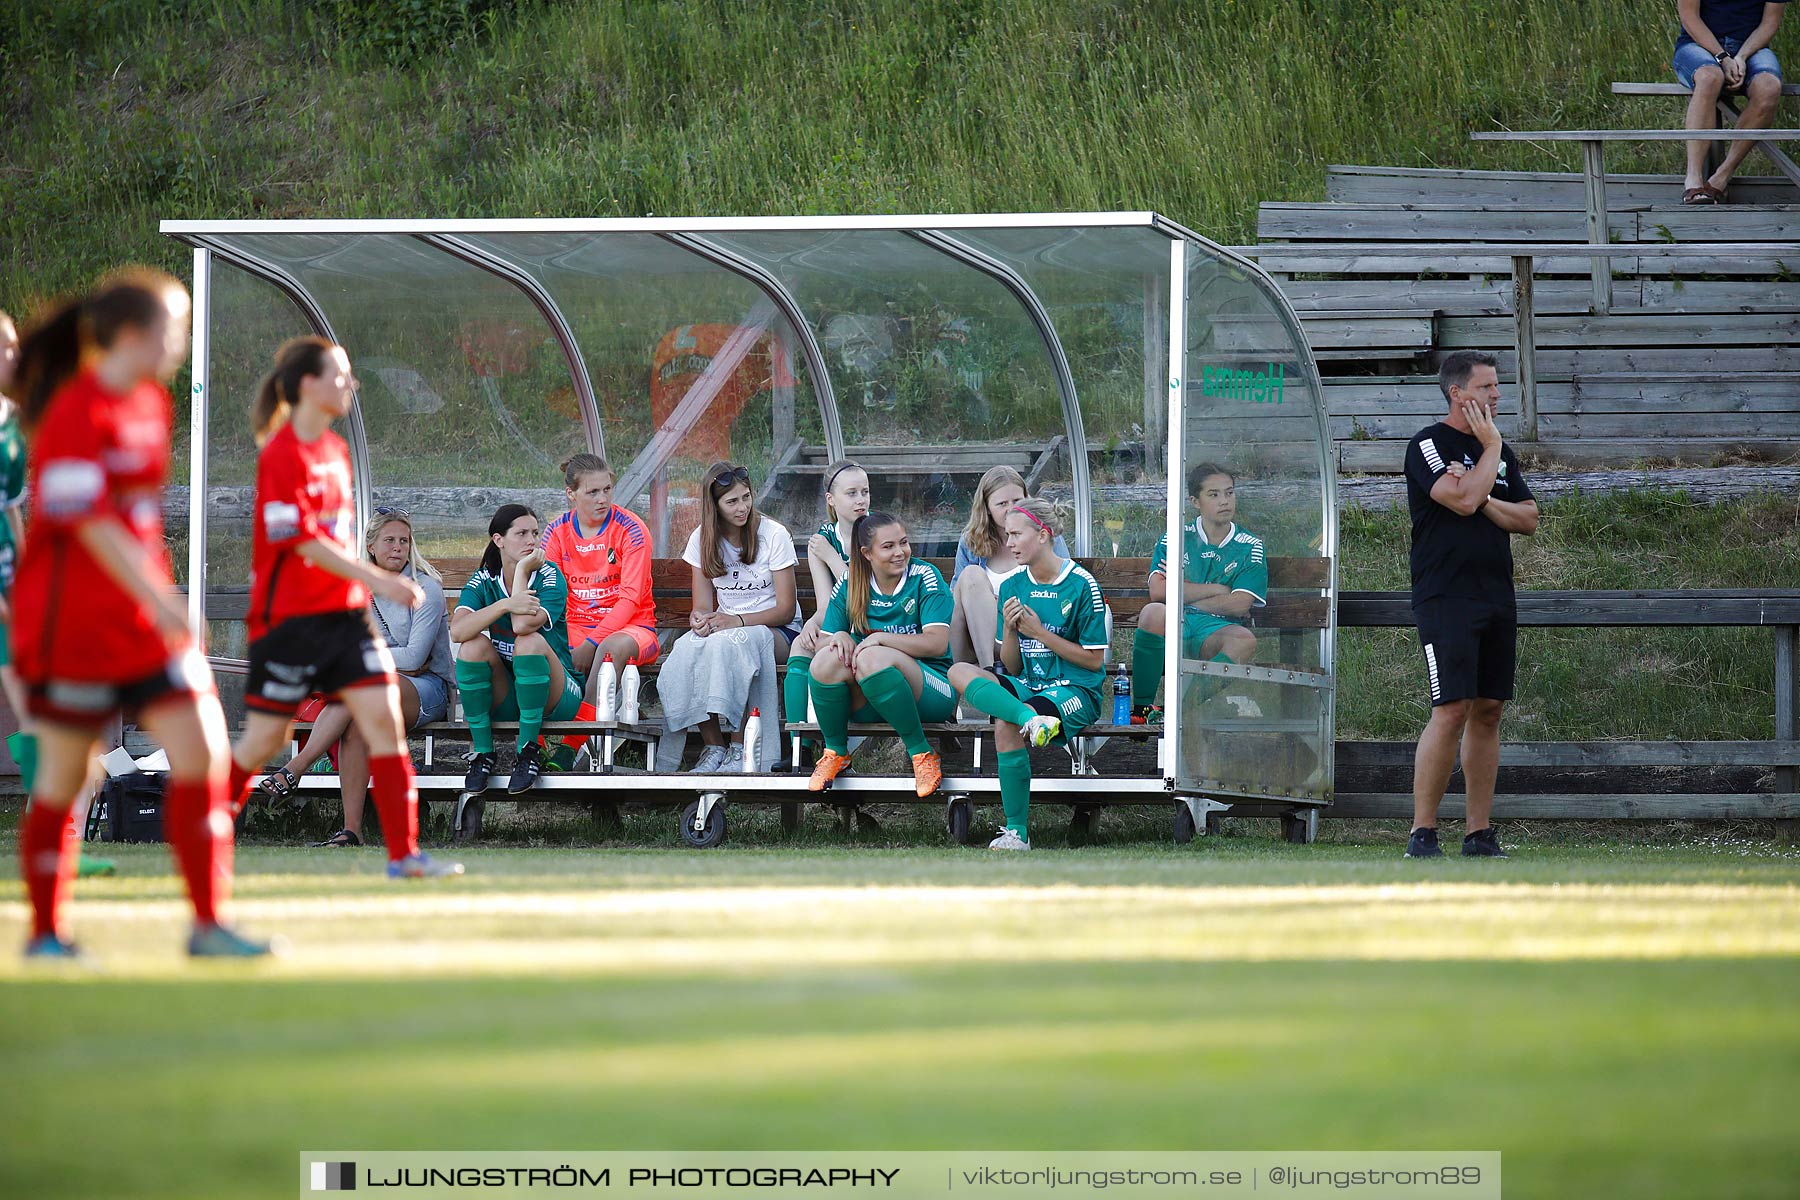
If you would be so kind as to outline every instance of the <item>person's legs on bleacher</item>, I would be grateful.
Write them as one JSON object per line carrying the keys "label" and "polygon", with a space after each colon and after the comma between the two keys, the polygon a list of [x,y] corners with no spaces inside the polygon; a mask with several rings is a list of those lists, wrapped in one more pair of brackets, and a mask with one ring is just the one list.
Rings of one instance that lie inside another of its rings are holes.
{"label": "person's legs on bleacher", "polygon": [[1062,733],[1060,719],[1040,713],[1019,694],[1022,684],[1008,677],[1000,677],[966,663],[953,664],[948,680],[971,706],[994,718],[996,761],[1006,826],[990,844],[990,849],[1029,849],[1028,824],[1031,774],[1028,745],[1048,745]]}
{"label": "person's legs on bleacher", "polygon": [[1161,710],[1156,703],[1156,695],[1163,679],[1166,649],[1165,634],[1167,614],[1166,604],[1151,601],[1140,611],[1133,637],[1131,669],[1132,709],[1132,724],[1160,722]]}
{"label": "person's legs on bleacher", "polygon": [[[1691,130],[1711,130],[1717,126],[1716,105],[1724,86],[1724,73],[1709,54],[1695,43],[1682,44],[1675,54],[1673,65],[1678,81],[1692,90],[1685,116],[1684,128]],[[1686,169],[1683,187],[1683,203],[1716,204],[1717,198],[1705,189],[1708,184],[1706,165],[1712,143],[1700,139],[1686,142]]]}
{"label": "person's legs on bleacher", "polygon": [[[917,796],[928,796],[936,790],[942,778],[941,763],[924,733],[921,701],[926,691],[926,682],[921,663],[909,656],[884,645],[873,648],[863,648],[858,654],[854,670],[859,687],[869,703],[900,736],[911,759]],[[941,690],[949,690],[953,707],[954,691],[942,680]],[[940,696],[938,711],[943,712]]]}
{"label": "person's legs on bleacher", "polygon": [[811,659],[809,668],[810,698],[816,713],[824,748],[809,780],[809,791],[821,791],[849,765],[848,729],[853,709],[863,706],[864,696],[854,685],[852,669],[828,643]]}
{"label": "person's legs on bleacher", "polygon": [[[1773,122],[1781,94],[1782,78],[1772,52],[1765,49],[1754,55],[1746,67],[1745,104],[1735,125],[1736,129],[1757,129],[1769,127]],[[1722,193],[1735,172],[1757,143],[1752,140],[1739,140],[1731,143],[1722,163],[1706,182]]]}
{"label": "person's legs on bleacher", "polygon": [[951,653],[956,662],[977,663],[982,667],[991,669],[995,661],[997,625],[997,596],[987,571],[978,567],[968,567],[958,576],[952,589],[955,608],[951,626]]}
{"label": "person's legs on bleacher", "polygon": [[464,790],[468,792],[486,791],[496,763],[492,726],[494,710],[511,696],[513,681],[510,669],[488,638],[477,635],[456,646],[454,669],[464,720],[471,733],[471,764],[464,781]]}

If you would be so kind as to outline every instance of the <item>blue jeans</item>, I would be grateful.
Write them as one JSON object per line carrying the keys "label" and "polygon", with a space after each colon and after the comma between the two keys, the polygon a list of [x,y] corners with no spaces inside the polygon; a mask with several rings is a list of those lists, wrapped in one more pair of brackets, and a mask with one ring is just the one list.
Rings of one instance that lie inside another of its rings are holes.
{"label": "blue jeans", "polygon": [[[1678,81],[1683,87],[1693,88],[1696,70],[1706,66],[1717,66],[1716,59],[1701,46],[1690,40],[1685,40],[1676,45],[1672,65]],[[1735,90],[1746,90],[1750,80],[1760,73],[1773,74],[1779,82],[1784,78],[1778,61],[1771,48],[1765,47],[1747,60],[1743,87]],[[1740,39],[1720,38],[1721,46],[1735,55],[1742,43]]]}

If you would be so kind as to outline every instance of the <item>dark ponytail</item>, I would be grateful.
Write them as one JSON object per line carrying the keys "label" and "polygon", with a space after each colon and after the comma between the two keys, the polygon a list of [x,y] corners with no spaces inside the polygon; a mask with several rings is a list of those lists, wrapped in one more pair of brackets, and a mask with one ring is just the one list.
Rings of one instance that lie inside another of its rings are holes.
{"label": "dark ponytail", "polygon": [[277,350],[272,368],[261,381],[251,407],[251,421],[254,440],[259,448],[288,421],[293,407],[298,404],[301,381],[306,377],[320,375],[326,370],[327,358],[334,344],[321,336],[311,335],[290,339]]}
{"label": "dark ponytail", "polygon": [[852,527],[848,558],[849,571],[847,577],[846,611],[852,631],[865,636],[870,632],[868,625],[868,607],[872,585],[873,569],[865,554],[876,532],[889,526],[903,524],[898,518],[888,513],[878,511],[869,513],[857,519]]}
{"label": "dark ponytail", "polygon": [[496,578],[501,578],[503,566],[501,552],[493,540],[494,535],[504,536],[512,524],[522,517],[527,516],[538,517],[534,510],[524,504],[510,503],[498,507],[489,523],[487,544],[480,563],[481,568]]}
{"label": "dark ponytail", "polygon": [[131,267],[109,276],[85,296],[65,301],[40,317],[22,338],[15,382],[21,423],[28,432],[38,424],[57,390],[80,370],[83,353],[91,347],[103,350],[112,346],[123,329],[148,329],[170,317],[169,296],[178,293],[186,303],[185,287],[171,275],[151,268]]}

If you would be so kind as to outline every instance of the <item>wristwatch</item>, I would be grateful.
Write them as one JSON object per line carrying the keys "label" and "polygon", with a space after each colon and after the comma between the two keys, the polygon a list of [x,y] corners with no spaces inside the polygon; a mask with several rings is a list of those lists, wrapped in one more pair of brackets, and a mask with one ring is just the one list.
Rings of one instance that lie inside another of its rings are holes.
{"label": "wristwatch", "polygon": [[1722,66],[1733,55],[1728,51],[1721,51],[1719,54],[1715,55],[1715,59],[1718,64]]}

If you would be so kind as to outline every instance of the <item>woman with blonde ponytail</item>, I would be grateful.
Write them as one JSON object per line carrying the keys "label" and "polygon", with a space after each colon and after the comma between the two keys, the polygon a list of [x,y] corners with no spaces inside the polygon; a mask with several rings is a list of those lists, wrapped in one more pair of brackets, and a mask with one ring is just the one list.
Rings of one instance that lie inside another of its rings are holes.
{"label": "woman with blonde ponytail", "polygon": [[1096,720],[1100,712],[1107,630],[1104,600],[1098,583],[1087,571],[1055,549],[1063,529],[1059,513],[1044,499],[1023,499],[1013,504],[1004,521],[1006,551],[1022,567],[1002,581],[996,603],[997,659],[1006,672],[1000,675],[964,662],[950,668],[949,681],[971,706],[993,717],[999,777],[1006,824],[988,848],[998,850],[1029,850],[1028,821],[1031,773],[1028,748],[1062,743]]}

